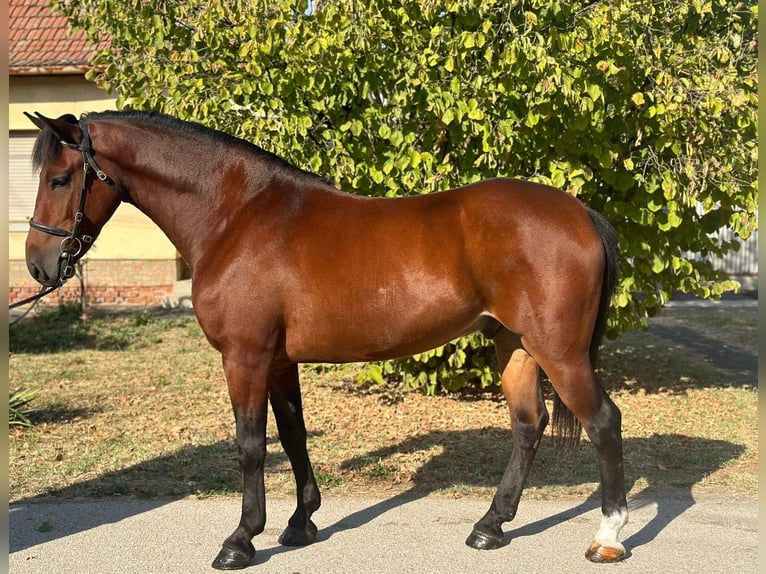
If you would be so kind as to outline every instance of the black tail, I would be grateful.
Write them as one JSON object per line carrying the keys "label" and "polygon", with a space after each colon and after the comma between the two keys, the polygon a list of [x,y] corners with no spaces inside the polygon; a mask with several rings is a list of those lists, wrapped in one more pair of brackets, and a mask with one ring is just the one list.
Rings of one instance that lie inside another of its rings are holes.
{"label": "black tail", "polygon": [[[611,298],[617,284],[619,268],[619,255],[617,247],[618,239],[616,231],[605,217],[592,209],[588,208],[589,214],[593,223],[601,238],[604,248],[606,261],[598,313],[592,336],[590,350],[591,363],[595,368],[602,339],[605,333]],[[579,442],[582,429],[580,423],[569,409],[563,403],[555,392],[552,419],[553,434],[557,437],[559,444],[571,447],[576,446]]]}

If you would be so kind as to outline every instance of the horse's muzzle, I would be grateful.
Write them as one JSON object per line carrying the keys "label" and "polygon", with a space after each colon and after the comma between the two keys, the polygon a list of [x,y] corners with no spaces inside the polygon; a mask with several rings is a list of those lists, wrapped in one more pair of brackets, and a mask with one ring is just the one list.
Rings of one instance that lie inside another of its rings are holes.
{"label": "horse's muzzle", "polygon": [[50,287],[54,285],[58,282],[58,275],[56,274],[52,276],[43,268],[34,262],[27,262],[28,269],[32,277],[43,286]]}
{"label": "horse's muzzle", "polygon": [[40,252],[36,249],[28,249],[26,261],[28,270],[33,279],[45,287],[52,287],[58,284],[61,280],[62,263],[60,255],[57,251],[50,251]]}

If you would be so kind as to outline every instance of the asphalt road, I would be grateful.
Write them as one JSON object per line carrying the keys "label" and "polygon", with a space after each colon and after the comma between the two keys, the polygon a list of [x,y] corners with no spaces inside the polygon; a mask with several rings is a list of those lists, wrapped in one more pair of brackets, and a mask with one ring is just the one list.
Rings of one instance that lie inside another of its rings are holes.
{"label": "asphalt road", "polygon": [[[758,541],[757,500],[705,497],[696,500],[689,495],[654,497],[646,493],[630,502],[631,518],[621,537],[629,551],[628,559],[617,565],[593,565],[583,555],[600,521],[599,500],[522,501],[516,520],[506,525],[505,546],[493,551],[478,551],[463,545],[473,523],[486,511],[487,502],[469,499],[410,498],[368,499],[327,499],[314,518],[320,529],[317,542],[305,548],[284,548],[276,541],[294,507],[291,500],[268,499],[266,531],[254,540],[257,550],[255,561],[245,572],[262,573],[374,574],[525,573],[671,574],[757,573]],[[184,500],[171,501],[113,501],[16,504],[10,506],[10,571],[14,574],[38,573],[73,574],[189,574],[214,572],[210,565],[222,542],[238,521],[239,501],[234,499]]]}

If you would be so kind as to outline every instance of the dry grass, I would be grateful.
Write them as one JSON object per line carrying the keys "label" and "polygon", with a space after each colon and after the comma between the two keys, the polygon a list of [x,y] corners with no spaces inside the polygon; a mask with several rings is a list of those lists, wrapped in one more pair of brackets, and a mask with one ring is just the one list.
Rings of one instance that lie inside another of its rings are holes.
{"label": "dry grass", "polygon": [[[99,496],[238,496],[240,487],[233,422],[218,354],[208,347],[192,316],[143,312],[95,318],[83,326],[70,309],[19,324],[11,330],[10,386],[37,389],[31,428],[10,428],[10,501],[46,496],[73,498]],[[647,489],[712,492],[757,496],[757,392],[735,360],[729,365],[700,354],[701,337],[710,345],[729,345],[744,356],[755,355],[756,314],[744,310],[725,320],[705,310],[679,316],[670,311],[660,325],[693,330],[698,336],[684,344],[671,342],[656,333],[633,333],[608,344],[602,356],[601,376],[623,413],[627,487],[633,495]],[[313,464],[324,495],[387,495],[410,490],[417,494],[491,497],[510,454],[508,414],[503,400],[494,393],[478,393],[436,397],[355,382],[355,366],[344,369],[303,368],[302,375],[305,412]],[[526,497],[586,496],[598,488],[594,448],[585,440],[575,451],[558,451],[549,440],[543,440],[530,476]],[[292,474],[270,419],[266,477],[268,493],[293,496]]]}

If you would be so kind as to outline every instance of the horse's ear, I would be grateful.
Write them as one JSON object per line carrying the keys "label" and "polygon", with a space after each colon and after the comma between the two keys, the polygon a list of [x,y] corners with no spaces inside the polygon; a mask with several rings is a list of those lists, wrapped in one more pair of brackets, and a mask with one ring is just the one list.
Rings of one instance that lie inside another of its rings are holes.
{"label": "horse's ear", "polygon": [[34,116],[26,112],[23,113],[40,129],[49,128],[59,139],[63,143],[76,146],[80,144],[82,138],[82,134],[76,117],[71,114],[65,114],[56,119],[48,118],[36,111]]}
{"label": "horse's ear", "polygon": [[45,128],[45,124],[43,122],[40,118],[36,117],[25,111],[24,110],[24,115],[37,127],[41,130]]}

